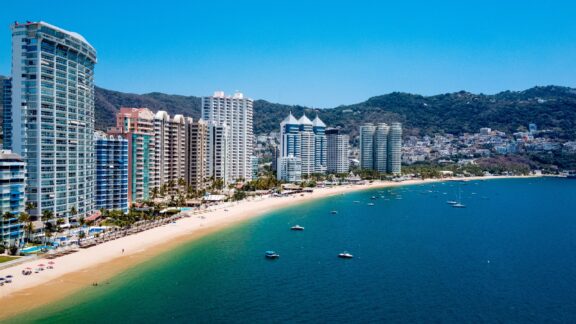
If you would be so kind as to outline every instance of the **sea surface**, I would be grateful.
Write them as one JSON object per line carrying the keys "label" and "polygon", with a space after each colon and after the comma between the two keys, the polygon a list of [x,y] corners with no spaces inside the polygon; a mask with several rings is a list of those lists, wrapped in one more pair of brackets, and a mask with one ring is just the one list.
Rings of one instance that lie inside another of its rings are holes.
{"label": "sea surface", "polygon": [[[539,178],[441,183],[348,193],[287,208],[224,230],[188,244],[123,273],[96,287],[90,286],[62,302],[46,306],[13,319],[14,322],[70,323],[160,323],[278,323],[282,322],[361,323],[415,322],[420,323],[481,323],[576,322],[576,180]],[[281,255],[277,260],[264,259],[265,250],[275,250]],[[452,208],[446,201],[460,199],[466,208]],[[354,259],[339,259],[336,254],[345,251],[353,253]],[[302,232],[291,231],[290,227],[297,224],[306,227]]]}

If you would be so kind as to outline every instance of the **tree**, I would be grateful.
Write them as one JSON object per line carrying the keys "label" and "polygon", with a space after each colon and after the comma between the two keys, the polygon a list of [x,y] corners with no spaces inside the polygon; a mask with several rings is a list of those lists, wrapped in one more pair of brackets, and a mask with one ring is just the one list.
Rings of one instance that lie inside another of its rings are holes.
{"label": "tree", "polygon": [[76,208],[77,207],[73,206],[71,207],[69,212],[72,217],[76,215],[78,213]]}
{"label": "tree", "polygon": [[[14,218],[14,215],[11,213],[7,211],[2,215],[2,234],[4,234],[5,229],[7,220],[9,224],[10,219]],[[9,233],[9,230],[8,231]]]}
{"label": "tree", "polygon": [[159,191],[157,187],[153,187],[151,191],[151,197],[152,199],[156,199],[159,193]]}
{"label": "tree", "polygon": [[24,224],[25,235],[23,239],[23,240],[25,243],[27,239],[29,241],[30,232],[27,232],[26,230],[28,226],[28,225],[31,221],[31,219],[30,215],[26,212],[21,212],[18,219],[20,223]]}

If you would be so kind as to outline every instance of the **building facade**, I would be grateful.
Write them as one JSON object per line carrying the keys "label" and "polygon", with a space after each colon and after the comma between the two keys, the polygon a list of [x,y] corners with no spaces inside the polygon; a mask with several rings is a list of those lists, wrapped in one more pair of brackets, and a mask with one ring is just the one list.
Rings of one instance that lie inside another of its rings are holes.
{"label": "building facade", "polygon": [[102,209],[109,210],[121,210],[126,214],[128,211],[128,140],[120,135],[110,135],[100,132],[96,132],[94,138],[96,153],[96,178],[95,205],[98,210]]}
{"label": "building facade", "polygon": [[[68,220],[91,215],[94,211],[94,146],[93,142],[94,122],[94,69],[96,62],[96,51],[81,35],[41,22],[21,24],[16,23],[11,26],[12,34],[12,59],[11,134],[12,150],[23,157],[27,166],[27,199],[37,207],[30,211],[32,217],[41,218],[44,211],[49,212],[57,218]],[[73,208],[78,211],[74,216],[70,212]]]}
{"label": "building facade", "polygon": [[[299,169],[301,174],[299,178],[317,173],[325,173],[327,169],[327,138],[325,132],[326,126],[318,116],[312,121],[304,114],[300,119],[296,119],[291,113],[280,123],[280,153],[277,159],[277,179],[289,182],[288,178],[295,179],[295,177],[290,177],[285,173],[287,169],[286,167],[289,163],[296,164],[295,160],[299,160],[298,167],[291,169],[291,171]],[[283,162],[283,167],[280,166],[280,158],[290,158]]]}
{"label": "building facade", "polygon": [[224,125],[219,125],[213,121],[208,124],[208,134],[207,169],[206,169],[208,178],[212,180],[221,179],[224,184],[230,183],[231,181],[229,164],[232,160],[229,155],[229,134],[230,130],[228,126]]}
{"label": "building facade", "polygon": [[151,157],[153,160],[151,172],[151,177],[152,187],[159,188],[169,182],[176,184],[182,179],[186,179],[186,131],[185,118],[181,115],[176,115],[172,118],[164,111],[158,111],[155,116],[154,121],[154,153]]}
{"label": "building facade", "polygon": [[340,130],[332,128],[326,130],[327,144],[327,171],[331,173],[349,173],[348,149],[349,151],[349,136],[342,134]]}
{"label": "building facade", "polygon": [[148,108],[128,108],[122,107],[117,115],[116,127],[109,130],[107,134],[114,135],[120,135],[128,141],[128,204],[130,205],[134,202],[149,200],[153,182],[151,176],[151,170],[155,170],[154,159],[155,151],[154,128],[154,119],[155,115]]}
{"label": "building facade", "polygon": [[193,190],[202,190],[206,188],[207,178],[209,177],[208,172],[208,155],[209,133],[209,128],[207,123],[201,119],[193,122],[192,118],[186,118],[186,180],[189,186],[191,186]]}
{"label": "building facade", "polygon": [[401,160],[402,138],[402,127],[400,123],[391,123],[390,130],[388,138],[388,148],[387,171],[388,173],[397,174],[401,174]]}
{"label": "building facade", "polygon": [[2,82],[0,91],[2,94],[0,103],[2,104],[3,116],[2,128],[3,136],[3,149],[7,150],[11,150],[12,146],[12,103],[11,105],[12,97],[12,80],[9,78],[1,80]]}
{"label": "building facade", "polygon": [[[242,93],[236,93],[232,96],[226,96],[224,92],[218,91],[212,96],[202,97],[202,119],[219,127],[228,127],[227,152],[224,157],[228,160],[224,163],[229,170],[226,171],[226,182],[233,182],[240,179],[251,180],[252,176],[251,156],[253,155],[253,100],[249,98],[245,98]],[[217,164],[214,160],[209,164]]]}
{"label": "building facade", "polygon": [[402,127],[400,123],[392,123],[389,127],[386,123],[381,123],[376,126],[372,124],[368,124],[360,126],[360,139],[359,143],[360,149],[360,168],[374,170],[383,173],[385,172],[397,175],[401,173],[401,158],[402,136]]}
{"label": "building facade", "polygon": [[23,225],[19,221],[20,213],[24,212],[26,200],[25,193],[26,167],[24,159],[20,156],[8,150],[1,150],[0,155],[0,243],[7,247],[15,245],[19,246],[22,242],[24,230]]}
{"label": "building facade", "polygon": [[288,156],[278,158],[277,167],[278,168],[277,175],[277,179],[288,182],[302,182],[302,162],[300,158],[290,155]]}

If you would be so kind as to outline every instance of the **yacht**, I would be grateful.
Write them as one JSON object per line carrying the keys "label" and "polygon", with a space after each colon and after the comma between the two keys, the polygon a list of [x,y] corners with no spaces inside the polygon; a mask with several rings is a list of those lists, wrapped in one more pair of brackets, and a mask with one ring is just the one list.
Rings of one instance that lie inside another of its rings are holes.
{"label": "yacht", "polygon": [[279,258],[280,255],[274,251],[266,251],[265,253],[265,257],[270,259],[274,259]]}
{"label": "yacht", "polygon": [[339,258],[343,258],[348,259],[353,258],[353,255],[345,251],[339,254],[338,255]]}
{"label": "yacht", "polygon": [[294,225],[296,226],[291,227],[291,230],[298,231],[303,231],[304,229],[305,228],[299,225]]}

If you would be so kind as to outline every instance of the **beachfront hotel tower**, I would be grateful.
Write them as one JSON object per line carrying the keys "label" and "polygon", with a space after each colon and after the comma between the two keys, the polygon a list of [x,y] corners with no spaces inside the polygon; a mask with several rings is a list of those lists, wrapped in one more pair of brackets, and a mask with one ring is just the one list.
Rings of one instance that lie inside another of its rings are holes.
{"label": "beachfront hotel tower", "polygon": [[0,224],[0,243],[7,247],[14,245],[18,246],[21,242],[23,235],[23,225],[19,221],[20,213],[24,212],[26,199],[25,194],[25,188],[26,168],[24,159],[20,156],[8,150],[2,150],[0,153],[0,217],[2,217]]}
{"label": "beachfront hotel tower", "polygon": [[94,146],[93,142],[94,122],[94,68],[97,61],[95,49],[80,35],[43,22],[29,22],[24,24],[15,23],[11,26],[12,34],[12,84],[10,117],[11,123],[10,127],[11,149],[25,160],[27,167],[27,178],[26,191],[27,199],[36,207],[29,212],[33,218],[41,218],[44,212],[48,215],[63,219],[67,222],[91,215],[94,210]]}
{"label": "beachfront hotel tower", "polygon": [[116,126],[108,131],[108,135],[120,135],[127,140],[128,150],[128,202],[129,206],[134,202],[148,200],[152,188],[150,172],[155,168],[154,163],[155,146],[154,135],[154,121],[155,115],[148,108],[128,108],[122,107],[117,115]]}
{"label": "beachfront hotel tower", "polygon": [[384,123],[380,123],[376,125],[371,124],[367,124],[360,126],[360,139],[359,143],[360,149],[360,167],[363,169],[368,169],[377,171],[382,173],[401,174],[401,146],[402,128],[400,123],[392,123],[390,126]]}
{"label": "beachfront hotel tower", "polygon": [[155,151],[152,157],[153,161],[151,171],[151,177],[152,187],[159,188],[169,183],[177,184],[180,179],[185,180],[186,174],[186,130],[185,119],[183,115],[176,115],[172,118],[164,111],[158,111],[154,118],[154,145]]}
{"label": "beachfront hotel tower", "polygon": [[327,171],[331,173],[348,173],[349,171],[348,151],[349,145],[349,136],[342,134],[340,129],[334,128],[330,128],[326,130],[327,144]]}
{"label": "beachfront hotel tower", "polygon": [[201,119],[195,121],[191,118],[187,116],[186,121],[186,183],[194,190],[201,190],[205,188],[206,182],[208,175],[207,171],[208,155],[208,148],[209,128],[207,123]]}
{"label": "beachfront hotel tower", "polygon": [[[325,173],[327,169],[327,140],[325,132],[326,126],[318,116],[312,122],[304,113],[298,120],[291,113],[280,124],[280,154],[277,160],[277,178],[284,181],[295,182],[303,176],[308,176],[317,173]],[[300,172],[300,177],[288,176],[287,171],[296,172]]]}
{"label": "beachfront hotel tower", "polygon": [[120,210],[127,214],[128,210],[128,141],[120,135],[109,135],[102,132],[95,132],[94,139],[96,154],[96,178],[95,207],[99,210],[103,209],[108,210]]}
{"label": "beachfront hotel tower", "polygon": [[[218,128],[213,135],[224,132],[228,137],[226,140],[227,144],[226,148],[227,152],[223,158],[227,160],[223,163],[228,170],[224,170],[226,182],[234,182],[240,179],[251,180],[252,176],[252,171],[251,158],[253,154],[253,100],[245,97],[242,93],[237,92],[232,96],[227,96],[221,91],[216,91],[213,96],[202,97],[202,119]],[[210,161],[210,164],[215,165],[217,161]],[[213,159],[218,155],[211,155],[210,158]],[[223,128],[227,128],[226,132]]]}
{"label": "beachfront hotel tower", "polygon": [[10,78],[2,79],[0,92],[2,100],[0,102],[2,104],[3,116],[2,124],[3,140],[3,149],[10,150],[12,146],[12,129],[11,131],[12,125],[11,115],[12,107],[11,103],[12,87],[12,82]]}

